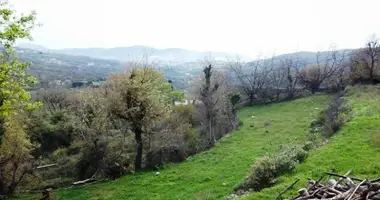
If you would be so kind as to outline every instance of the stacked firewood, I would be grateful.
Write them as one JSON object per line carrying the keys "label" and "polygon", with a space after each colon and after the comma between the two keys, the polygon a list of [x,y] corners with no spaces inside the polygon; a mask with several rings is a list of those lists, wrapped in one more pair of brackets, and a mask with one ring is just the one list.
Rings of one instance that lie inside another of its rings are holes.
{"label": "stacked firewood", "polygon": [[[380,181],[380,178],[372,180],[354,178],[349,176],[353,172],[350,169],[346,174],[342,175],[337,174],[330,172],[326,172],[325,175],[329,175],[325,184],[321,183],[325,176],[323,176],[317,181],[310,179],[307,182],[307,188],[303,188],[297,191],[300,194],[292,198],[292,200],[315,200],[319,199],[330,200],[380,200],[380,183],[376,183]],[[281,192],[276,199],[279,199],[280,196],[296,184],[294,183]]]}

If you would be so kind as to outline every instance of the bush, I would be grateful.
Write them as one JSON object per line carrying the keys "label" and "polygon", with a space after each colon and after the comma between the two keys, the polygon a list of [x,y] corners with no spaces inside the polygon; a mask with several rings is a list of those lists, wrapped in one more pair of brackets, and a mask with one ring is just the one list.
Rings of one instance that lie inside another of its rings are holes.
{"label": "bush", "polygon": [[303,147],[303,150],[306,151],[310,151],[314,146],[313,142],[311,141],[306,141]]}
{"label": "bush", "polygon": [[172,162],[175,163],[184,161],[187,157],[187,154],[184,148],[174,146],[170,146],[168,147],[163,147],[156,151],[152,151],[148,152],[147,157],[147,162],[146,167],[149,168],[156,168],[161,167],[166,163]]}
{"label": "bush", "polygon": [[349,104],[348,102],[348,98],[343,96],[340,92],[340,94],[334,96],[333,100],[332,101],[327,108],[320,113],[318,119],[319,123],[316,123],[316,126],[312,127],[313,129],[317,129],[321,126],[323,130],[322,133],[324,137],[328,138],[341,129],[342,125],[351,119],[350,113],[352,109]]}
{"label": "bush", "polygon": [[237,189],[242,189],[247,190],[251,188],[256,191],[259,191],[264,188],[271,186],[274,182],[275,178],[276,178],[283,174],[291,171],[295,169],[295,168],[300,162],[304,161],[307,155],[307,151],[304,150],[305,146],[294,146],[296,147],[288,148],[284,149],[281,153],[276,156],[265,156],[256,161],[256,162],[252,167],[248,176],[246,179]]}

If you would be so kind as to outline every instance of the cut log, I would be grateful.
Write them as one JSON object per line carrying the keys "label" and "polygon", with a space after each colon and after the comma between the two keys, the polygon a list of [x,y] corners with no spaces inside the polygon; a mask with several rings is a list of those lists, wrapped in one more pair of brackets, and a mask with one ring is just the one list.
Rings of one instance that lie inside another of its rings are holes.
{"label": "cut log", "polygon": [[94,178],[89,178],[87,179],[75,182],[72,183],[73,186],[76,186],[85,184],[90,183],[96,181]]}

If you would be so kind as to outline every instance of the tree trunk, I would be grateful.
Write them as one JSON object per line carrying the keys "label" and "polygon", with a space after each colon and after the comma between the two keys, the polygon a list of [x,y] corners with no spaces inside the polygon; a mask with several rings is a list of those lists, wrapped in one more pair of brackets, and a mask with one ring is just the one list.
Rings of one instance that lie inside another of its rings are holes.
{"label": "tree trunk", "polygon": [[310,87],[312,95],[313,94],[314,94],[319,91],[320,83],[312,83]]}
{"label": "tree trunk", "polygon": [[279,101],[280,97],[280,90],[278,90],[276,96],[276,101]]}
{"label": "tree trunk", "polygon": [[373,69],[370,69],[369,76],[370,80],[372,85],[375,85],[375,78],[373,74]]}
{"label": "tree trunk", "polygon": [[249,94],[250,106],[253,106],[254,102],[254,96],[252,93],[250,96]]}
{"label": "tree trunk", "polygon": [[287,100],[290,100],[294,98],[294,93],[291,89],[288,91]]}
{"label": "tree trunk", "polygon": [[8,187],[7,195],[13,195],[15,192],[15,190],[18,184],[16,183],[18,182],[14,182],[9,186]]}
{"label": "tree trunk", "polygon": [[4,186],[3,180],[0,180],[0,197],[2,195],[6,195],[5,184]]}
{"label": "tree trunk", "polygon": [[134,132],[135,132],[135,138],[137,145],[136,153],[135,164],[135,170],[139,170],[141,169],[142,157],[143,149],[142,132],[141,128],[136,128]]}
{"label": "tree trunk", "polygon": [[0,168],[0,195],[5,195],[6,193],[6,185],[4,181],[5,181],[4,173],[4,169],[2,165]]}
{"label": "tree trunk", "polygon": [[213,131],[212,122],[210,118],[209,120],[209,127],[210,141],[210,145],[213,146],[214,146],[214,138]]}

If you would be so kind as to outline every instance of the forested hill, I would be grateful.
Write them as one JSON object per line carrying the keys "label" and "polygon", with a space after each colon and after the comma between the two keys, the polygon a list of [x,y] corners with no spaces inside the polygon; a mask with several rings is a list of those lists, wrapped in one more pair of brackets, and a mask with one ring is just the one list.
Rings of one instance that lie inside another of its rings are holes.
{"label": "forested hill", "polygon": [[[55,52],[40,46],[32,45],[34,46],[17,47],[16,51],[21,61],[27,61],[32,63],[30,71],[33,75],[37,77],[40,82],[39,87],[71,87],[74,82],[95,82],[103,81],[110,73],[122,71],[126,67],[126,63],[122,61],[114,59],[105,59]],[[167,61],[161,61],[157,62],[157,69],[164,73],[166,79],[171,80],[176,88],[184,89],[188,86],[189,80],[198,74],[201,66],[199,61],[195,60],[187,62]],[[309,52],[304,51],[294,53],[279,55],[272,58],[277,64],[285,59],[300,60],[310,63],[316,63],[318,52]],[[348,59],[352,53],[352,50],[339,50],[336,55],[341,58],[344,54],[345,59]],[[223,61],[215,61],[215,67],[227,69],[228,65]],[[319,59],[323,61],[326,57],[330,56],[331,52],[325,51],[319,53]],[[154,56],[148,59],[156,59]],[[272,59],[267,57],[267,61]]]}
{"label": "forested hill", "polygon": [[[29,70],[33,75],[37,77],[40,83],[39,87],[71,87],[74,82],[97,82],[102,81],[111,73],[123,71],[126,67],[126,63],[118,60],[94,58],[85,56],[78,56],[52,52],[45,52],[37,50],[22,48],[16,48],[16,52],[21,61],[26,61],[32,64]],[[165,78],[172,80],[175,87],[180,88],[184,88],[184,77],[196,72],[191,68],[182,69],[180,65],[171,65],[162,63],[156,68],[165,74]],[[194,66],[196,63],[187,63],[186,66]]]}

